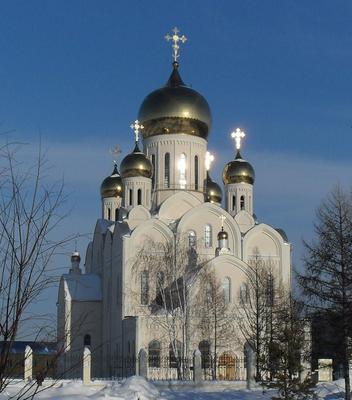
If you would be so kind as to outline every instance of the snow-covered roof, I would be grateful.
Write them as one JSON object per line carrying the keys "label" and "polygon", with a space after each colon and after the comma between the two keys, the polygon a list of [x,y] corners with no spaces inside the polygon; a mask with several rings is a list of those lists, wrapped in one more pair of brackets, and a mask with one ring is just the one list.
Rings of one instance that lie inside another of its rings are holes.
{"label": "snow-covered roof", "polygon": [[64,288],[65,288],[66,295],[70,300],[79,301],[102,301],[102,295],[101,280],[99,275],[92,273],[79,275],[77,274],[67,274],[62,276],[65,282]]}

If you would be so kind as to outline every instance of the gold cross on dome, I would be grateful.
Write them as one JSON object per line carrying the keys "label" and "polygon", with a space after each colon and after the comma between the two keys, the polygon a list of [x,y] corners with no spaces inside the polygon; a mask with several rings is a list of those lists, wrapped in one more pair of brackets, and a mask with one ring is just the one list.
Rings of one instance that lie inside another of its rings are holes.
{"label": "gold cross on dome", "polygon": [[224,215],[222,215],[219,217],[221,220],[221,226],[223,230],[224,224],[224,220],[225,222],[226,218]]}
{"label": "gold cross on dome", "polygon": [[177,34],[180,32],[178,28],[176,27],[172,29],[173,34],[172,32],[171,36],[170,34],[165,35],[165,39],[168,41],[173,41],[172,47],[173,49],[173,54],[174,62],[177,62],[177,60],[179,57],[179,51],[180,45],[179,47],[179,42],[185,43],[187,39],[188,38],[184,35],[180,36]]}
{"label": "gold cross on dome", "polygon": [[114,147],[109,149],[110,154],[112,155],[114,164],[117,164],[117,161],[120,154],[122,152],[119,145],[115,145]]}
{"label": "gold cross on dome", "polygon": [[213,155],[208,151],[207,150],[205,157],[205,167],[207,171],[209,171],[212,163],[214,160],[214,155]]}
{"label": "gold cross on dome", "polygon": [[138,142],[139,140],[139,136],[140,130],[141,130],[145,127],[137,120],[135,120],[133,124],[130,125],[131,128],[134,132],[135,138],[135,142]]}
{"label": "gold cross on dome", "polygon": [[233,132],[231,133],[231,137],[235,139],[236,148],[238,151],[241,147],[241,142],[242,140],[245,136],[245,132],[243,131],[239,128],[238,128]]}

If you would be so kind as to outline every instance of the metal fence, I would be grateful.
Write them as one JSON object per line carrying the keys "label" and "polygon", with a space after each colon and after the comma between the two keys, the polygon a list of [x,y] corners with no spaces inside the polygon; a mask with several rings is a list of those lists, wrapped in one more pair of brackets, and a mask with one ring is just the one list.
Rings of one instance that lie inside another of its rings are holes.
{"label": "metal fence", "polygon": [[[186,358],[163,356],[153,356],[149,355],[147,359],[147,379],[153,381],[173,380],[184,381],[192,381],[194,377],[194,370],[193,357]],[[202,379],[209,381],[215,380],[234,381],[242,381],[246,380],[246,359],[234,356],[228,353],[219,356],[205,355],[201,356],[201,365]],[[133,375],[138,374],[140,362],[139,357],[114,357],[109,368],[110,372],[108,379],[117,379],[126,378]],[[95,377],[93,379],[106,379],[108,378]]]}

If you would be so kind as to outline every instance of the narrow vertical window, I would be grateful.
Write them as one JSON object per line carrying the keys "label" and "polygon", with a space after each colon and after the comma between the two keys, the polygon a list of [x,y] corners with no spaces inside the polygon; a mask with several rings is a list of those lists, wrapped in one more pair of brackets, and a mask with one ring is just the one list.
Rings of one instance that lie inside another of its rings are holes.
{"label": "narrow vertical window", "polygon": [[245,209],[245,197],[243,196],[241,196],[240,201],[240,209],[243,210]]}
{"label": "narrow vertical window", "polygon": [[152,154],[152,158],[151,159],[153,168],[152,183],[152,188],[156,187],[155,186],[155,178],[156,174],[155,169],[155,156],[156,155]]}
{"label": "narrow vertical window", "polygon": [[230,278],[226,277],[226,279],[225,277],[222,283],[223,295],[223,296],[225,304],[229,304],[231,300],[231,285]]}
{"label": "narrow vertical window", "polygon": [[196,247],[196,243],[197,239],[196,240],[196,235],[195,231],[192,230],[188,232],[188,237],[189,247],[193,248]]}
{"label": "narrow vertical window", "polygon": [[187,181],[186,180],[186,157],[185,153],[182,153],[180,156],[178,163],[179,175],[179,184],[181,189],[185,189]]}
{"label": "narrow vertical window", "polygon": [[140,189],[138,189],[137,194],[137,204],[140,205],[142,204],[142,190]]}
{"label": "narrow vertical window", "polygon": [[240,303],[243,305],[247,304],[249,300],[249,296],[248,287],[246,283],[242,283],[240,287]]}
{"label": "narrow vertical window", "polygon": [[154,340],[148,344],[148,361],[149,367],[160,368],[160,357],[161,349],[160,342],[156,340]]}
{"label": "narrow vertical window", "polygon": [[170,154],[168,153],[165,154],[164,163],[164,187],[166,188],[170,188]]}
{"label": "narrow vertical window", "polygon": [[232,197],[232,209],[233,211],[236,210],[236,197],[234,194]]}
{"label": "narrow vertical window", "polygon": [[129,192],[130,194],[130,206],[132,206],[133,202],[133,191],[131,188]]}
{"label": "narrow vertical window", "polygon": [[204,228],[204,244],[206,248],[208,248],[212,246],[212,229],[210,225],[208,223]]}
{"label": "narrow vertical window", "polygon": [[148,305],[149,297],[149,275],[148,271],[142,271],[141,274],[141,304],[144,305]]}
{"label": "narrow vertical window", "polygon": [[111,218],[111,210],[112,209],[108,208],[108,220],[112,219]]}
{"label": "narrow vertical window", "polygon": [[119,220],[118,219],[118,208],[116,208],[115,211],[115,221]]}
{"label": "narrow vertical window", "polygon": [[87,333],[84,337],[84,346],[90,346],[91,344],[91,336],[88,334]]}
{"label": "narrow vertical window", "polygon": [[195,178],[194,176],[195,182],[195,190],[198,190],[199,182],[199,169],[198,156],[195,156],[194,161],[194,170]]}

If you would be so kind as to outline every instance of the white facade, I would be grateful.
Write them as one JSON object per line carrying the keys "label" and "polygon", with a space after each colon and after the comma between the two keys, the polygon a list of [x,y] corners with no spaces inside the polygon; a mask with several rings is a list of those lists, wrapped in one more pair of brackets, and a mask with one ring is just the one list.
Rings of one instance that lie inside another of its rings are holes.
{"label": "white facade", "polygon": [[[82,353],[84,345],[91,345],[93,376],[114,376],[114,360],[119,357],[134,356],[142,349],[147,350],[152,341],[158,341],[164,354],[168,352],[169,340],[156,321],[164,317],[154,313],[151,308],[140,303],[141,283],[133,268],[138,250],[148,243],[165,243],[174,241],[176,237],[194,235],[195,249],[198,255],[208,260],[219,282],[227,281],[230,289],[229,299],[234,305],[239,302],[241,285],[246,282],[246,271],[250,260],[259,253],[264,260],[269,260],[274,267],[275,275],[281,283],[289,287],[291,283],[291,246],[283,232],[263,223],[258,223],[253,216],[253,185],[247,182],[230,183],[224,186],[224,207],[205,201],[205,190],[206,172],[204,160],[207,149],[207,139],[189,134],[174,133],[156,135],[144,138],[143,145],[144,153],[152,163],[154,168],[153,178],[139,176],[123,178],[123,196],[118,199],[103,199],[103,214],[96,224],[93,239],[87,248],[83,274],[75,264],[68,275],[63,275],[60,283],[58,301],[58,339],[64,346],[65,352],[61,365],[67,376],[79,376],[79,368],[74,365]],[[227,250],[217,251],[218,244],[217,235],[223,228],[228,233]],[[195,350],[202,339],[201,332],[193,331],[190,339],[190,350]],[[242,355],[244,344],[234,340],[227,350]],[[107,207],[113,209],[120,201],[119,216],[107,216]],[[195,278],[190,289],[196,295],[198,282]],[[155,284],[152,277],[148,277],[151,289]],[[242,195],[246,200],[241,204]],[[138,197],[139,188],[142,194]]]}

